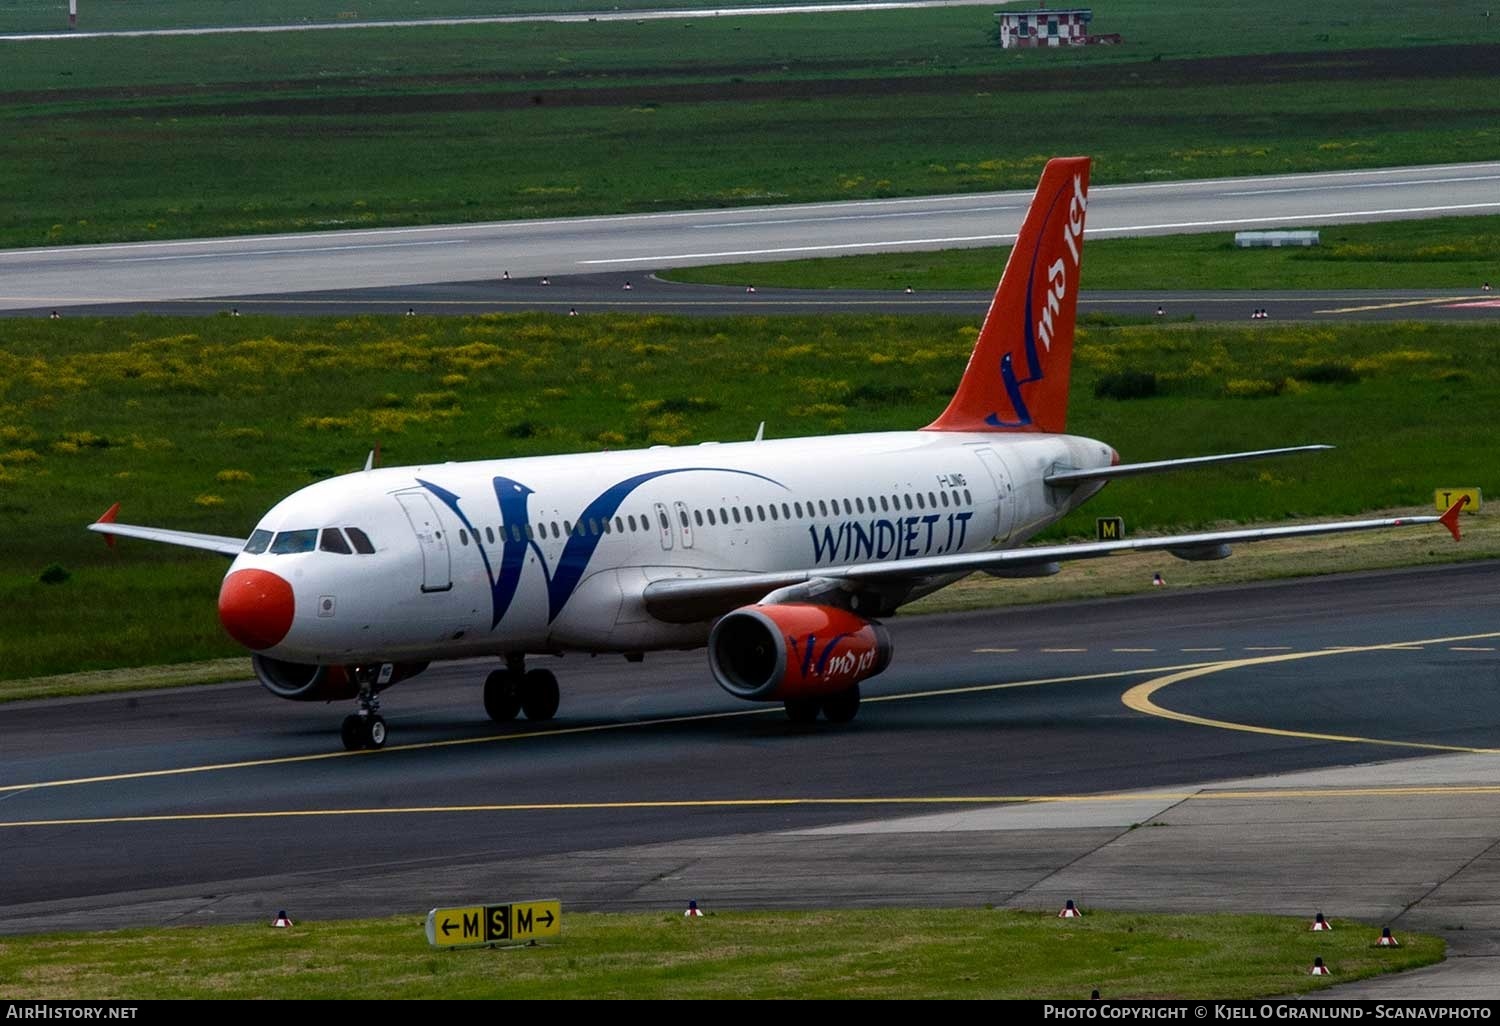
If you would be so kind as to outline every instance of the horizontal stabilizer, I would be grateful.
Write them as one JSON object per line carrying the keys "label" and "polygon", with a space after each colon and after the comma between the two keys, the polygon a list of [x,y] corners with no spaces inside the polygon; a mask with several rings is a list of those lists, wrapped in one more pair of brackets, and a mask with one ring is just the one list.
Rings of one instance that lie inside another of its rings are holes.
{"label": "horizontal stabilizer", "polygon": [[1123,464],[1093,469],[1054,471],[1045,477],[1046,484],[1054,487],[1185,469],[1300,453],[1332,450],[1333,446],[1322,444],[1309,445],[1129,464]]}

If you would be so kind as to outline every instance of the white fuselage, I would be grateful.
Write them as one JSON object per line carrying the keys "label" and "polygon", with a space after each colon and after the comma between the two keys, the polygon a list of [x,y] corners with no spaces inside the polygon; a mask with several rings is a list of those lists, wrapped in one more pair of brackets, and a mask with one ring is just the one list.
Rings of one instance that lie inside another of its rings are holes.
{"label": "white fuselage", "polygon": [[[1044,474],[1062,468],[1101,468],[1117,458],[1109,445],[1076,436],[909,431],[647,449],[370,470],[319,482],[288,497],[268,512],[230,570],[268,570],[292,584],[296,612],[286,638],[263,654],[288,661],[333,664],[572,650],[625,652],[704,645],[714,616],[689,624],[664,623],[647,613],[641,594],[651,580],[797,570],[988,550],[1022,543],[1092,495],[1100,484],[1054,490],[1043,483]],[[354,527],[366,534],[375,552],[306,550],[307,531]],[[901,602],[950,583],[952,576],[917,584]]]}

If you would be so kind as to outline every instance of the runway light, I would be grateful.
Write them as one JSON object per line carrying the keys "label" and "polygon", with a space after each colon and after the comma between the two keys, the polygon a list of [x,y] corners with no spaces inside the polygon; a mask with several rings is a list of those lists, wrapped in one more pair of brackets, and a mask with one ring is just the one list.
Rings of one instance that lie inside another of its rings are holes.
{"label": "runway light", "polygon": [[1077,918],[1081,917],[1081,912],[1076,906],[1073,900],[1069,899],[1062,910],[1058,914],[1058,918]]}
{"label": "runway light", "polygon": [[1319,976],[1323,976],[1330,975],[1330,971],[1323,961],[1322,957],[1315,957],[1314,963],[1310,971],[1310,975]]}
{"label": "runway light", "polygon": [[693,918],[698,918],[703,916],[703,912],[699,908],[696,900],[690,900],[687,908],[684,913],[684,917]]}
{"label": "runway light", "polygon": [[1383,928],[1381,936],[1377,942],[1377,947],[1400,947],[1399,943],[1393,936],[1390,927],[1388,926]]}
{"label": "runway light", "polygon": [[1325,918],[1323,913],[1317,912],[1310,929],[1315,932],[1322,931],[1332,931],[1331,925]]}
{"label": "runway light", "polygon": [[285,910],[279,910],[275,919],[271,925],[275,928],[291,928],[293,924]]}

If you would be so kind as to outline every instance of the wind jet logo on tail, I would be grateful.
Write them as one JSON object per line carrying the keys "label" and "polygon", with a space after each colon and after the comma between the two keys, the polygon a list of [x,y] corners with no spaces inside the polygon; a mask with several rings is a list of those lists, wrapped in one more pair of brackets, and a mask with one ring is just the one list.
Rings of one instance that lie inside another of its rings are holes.
{"label": "wind jet logo on tail", "polygon": [[[1033,419],[1021,391],[1022,387],[1045,379],[1045,367],[1037,346],[1050,353],[1054,336],[1054,323],[1070,290],[1076,289],[1081,258],[1081,245],[1087,202],[1081,176],[1075,174],[1070,184],[1059,189],[1049,203],[1028,270],[1022,326],[1026,377],[1018,377],[1012,352],[1004,353],[1000,363],[1000,376],[1015,419],[1006,421],[993,411],[984,419],[989,426],[1000,428],[1029,427]],[[1058,228],[1053,228],[1053,219],[1060,214],[1060,203],[1068,195],[1066,222]],[[1060,252],[1050,232],[1057,232],[1066,248],[1066,253]],[[1038,281],[1038,269],[1045,259],[1045,276]]]}
{"label": "wind jet logo on tail", "polygon": [[620,482],[605,490],[580,513],[554,568],[533,536],[528,506],[533,489],[507,477],[495,476],[492,483],[501,519],[499,565],[495,567],[482,534],[460,507],[461,497],[438,485],[418,478],[418,483],[438,497],[459,519],[474,540],[492,587],[492,629],[499,624],[512,604],[518,590],[528,551],[534,552],[545,579],[548,598],[548,623],[555,620],[580,584],[589,563],[604,535],[587,532],[582,526],[594,521],[609,522],[632,491],[650,480],[672,474],[709,471],[750,476],[784,488],[781,483],[752,472],[725,468],[693,467],[643,473]]}

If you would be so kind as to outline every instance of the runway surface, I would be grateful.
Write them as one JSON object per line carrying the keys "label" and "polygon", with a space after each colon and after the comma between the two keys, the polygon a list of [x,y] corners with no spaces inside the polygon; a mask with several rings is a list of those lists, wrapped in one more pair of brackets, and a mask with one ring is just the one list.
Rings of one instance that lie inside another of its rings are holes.
{"label": "runway surface", "polygon": [[[1011,242],[1030,198],[1029,191],[600,217],[0,251],[0,310],[29,310],[247,296],[295,297],[318,293],[469,282],[577,274],[635,275],[664,267],[885,251],[927,251]],[[1500,212],[1500,162],[1282,176],[1094,187],[1089,194],[1089,237],[1181,233]]]}
{"label": "runway surface", "polygon": [[361,21],[104,31],[67,31],[0,34],[0,42],[27,42],[83,39],[218,35],[245,33],[276,33],[333,30],[409,28],[548,22],[566,23],[663,20],[818,13],[833,13],[969,6],[992,6],[1015,0],[869,0],[869,2],[755,5],[655,10],[639,9],[586,12],[558,12],[508,15]]}
{"label": "runway surface", "polygon": [[[279,702],[251,684],[6,705],[0,731],[0,933],[174,921],[241,921],[294,905],[307,918],[389,914],[541,887],[574,908],[662,907],[686,898],[755,907],[1051,901],[1045,881],[1152,816],[1203,813],[1213,783],[1392,760],[1387,776],[1417,780],[1428,756],[1473,758],[1490,773],[1500,757],[1500,562],[891,621],[897,660],[867,688],[859,719],[845,727],[791,725],[777,709],[742,704],[714,688],[700,653],[651,654],[643,666],[606,658],[549,660],[564,686],[556,723],[492,725],[480,710],[481,662],[444,666],[386,693],[390,746],[379,752],[343,754],[336,733],[346,707]],[[1206,853],[1188,831],[1157,836],[1151,866],[1094,885],[1092,904],[1181,906],[1148,880],[1194,879],[1246,858],[1299,902],[1310,900],[1284,873],[1320,882],[1333,866],[1307,867],[1275,836],[1288,808],[1307,808],[1311,792],[1230,795],[1255,826],[1251,853],[1219,827]],[[1500,851],[1499,778],[1457,791],[1445,776],[1442,787],[1341,793],[1427,845],[1449,826],[1479,822],[1444,857],[1474,844]],[[1224,907],[1269,899],[1246,881],[1188,896]],[[1345,879],[1366,904],[1386,912],[1379,881],[1356,874]],[[1358,861],[1362,838],[1340,830],[1336,859]],[[1404,862],[1398,844],[1382,842],[1386,877]],[[1425,847],[1411,871],[1425,878],[1436,871]]]}

